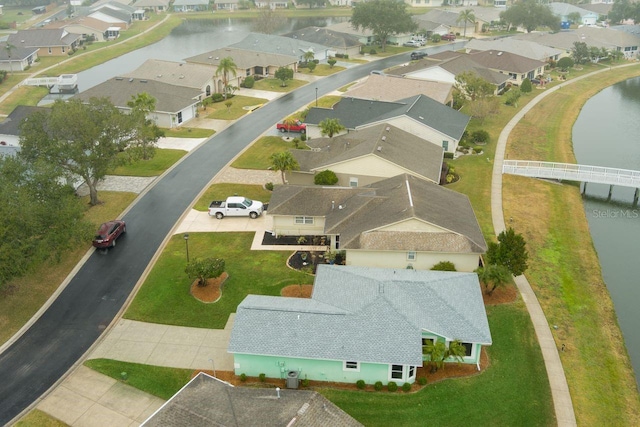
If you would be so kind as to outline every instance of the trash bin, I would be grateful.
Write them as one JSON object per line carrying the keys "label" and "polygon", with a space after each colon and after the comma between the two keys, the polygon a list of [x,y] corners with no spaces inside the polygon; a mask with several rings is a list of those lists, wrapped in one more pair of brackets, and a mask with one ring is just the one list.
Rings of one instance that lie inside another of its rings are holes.
{"label": "trash bin", "polygon": [[298,371],[289,371],[287,372],[286,383],[286,387],[289,389],[298,389],[299,385],[299,375]]}

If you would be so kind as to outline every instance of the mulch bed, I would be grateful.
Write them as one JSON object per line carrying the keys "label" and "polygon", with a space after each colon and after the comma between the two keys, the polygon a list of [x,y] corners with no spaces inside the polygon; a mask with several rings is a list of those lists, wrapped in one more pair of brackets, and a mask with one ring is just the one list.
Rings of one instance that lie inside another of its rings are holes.
{"label": "mulch bed", "polygon": [[308,269],[310,273],[315,274],[318,264],[325,263],[324,256],[324,252],[310,251],[296,251],[287,261],[287,265],[291,268],[298,270]]}
{"label": "mulch bed", "polygon": [[497,289],[493,291],[491,295],[487,294],[486,290],[483,286],[483,300],[485,305],[496,305],[500,304],[511,303],[515,301],[518,296],[518,292],[516,287],[512,285],[508,285]]}
{"label": "mulch bed", "polygon": [[[294,245],[292,246],[310,245],[323,246],[322,243],[321,237],[324,237],[324,245],[325,245],[330,241],[324,236],[308,236],[310,235],[302,236],[275,236],[270,232],[265,232],[262,241],[262,245]],[[299,242],[298,239],[303,236],[306,240],[305,242]]]}
{"label": "mulch bed", "polygon": [[198,286],[199,281],[197,280],[192,283],[190,291],[193,296],[200,301],[206,303],[212,303],[217,301],[221,296],[222,286],[229,276],[227,272],[223,272],[222,275],[217,278],[207,280],[206,286]]}
{"label": "mulch bed", "polygon": [[281,291],[281,296],[286,297],[306,298],[310,298],[313,290],[313,285],[306,284],[308,285],[291,285],[284,287]]}

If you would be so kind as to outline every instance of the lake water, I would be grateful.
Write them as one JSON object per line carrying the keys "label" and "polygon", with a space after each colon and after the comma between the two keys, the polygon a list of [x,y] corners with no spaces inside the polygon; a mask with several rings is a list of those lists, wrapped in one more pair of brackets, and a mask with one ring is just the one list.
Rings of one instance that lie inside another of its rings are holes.
{"label": "lake water", "polygon": [[[611,201],[607,201],[609,187],[605,185],[588,184],[584,204],[595,247],[599,257],[604,279],[612,298],[637,380],[640,372],[640,284],[640,245],[640,208],[632,206],[634,188],[614,187]],[[582,110],[573,128],[573,144],[577,163],[582,164],[640,170],[640,77],[628,80],[605,89],[588,101]]]}

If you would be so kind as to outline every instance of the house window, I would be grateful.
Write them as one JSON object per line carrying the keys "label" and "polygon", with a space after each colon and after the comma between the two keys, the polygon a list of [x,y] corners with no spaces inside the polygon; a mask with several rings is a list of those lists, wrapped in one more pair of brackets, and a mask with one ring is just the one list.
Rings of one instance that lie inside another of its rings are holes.
{"label": "house window", "polygon": [[411,251],[407,252],[407,260],[410,261],[415,261],[417,256],[416,252],[414,251]]}
{"label": "house window", "polygon": [[442,146],[444,150],[444,151],[448,151],[448,141],[442,141]]}
{"label": "house window", "polygon": [[314,219],[313,217],[301,216],[296,216],[295,219],[295,224],[313,225],[314,221]]}
{"label": "house window", "polygon": [[345,361],[343,365],[343,370],[346,371],[353,371],[358,372],[360,371],[360,367],[359,362],[353,361]]}
{"label": "house window", "polygon": [[335,246],[335,248],[337,251],[340,247],[340,235],[336,235],[334,238]]}
{"label": "house window", "polygon": [[408,379],[411,379],[415,377],[416,367],[414,366],[409,366]]}
{"label": "house window", "polygon": [[182,112],[179,112],[177,115],[177,117],[178,123],[182,123],[183,119],[182,116]]}
{"label": "house window", "polygon": [[433,345],[435,340],[432,338],[422,338],[422,346]]}
{"label": "house window", "polygon": [[52,49],[50,46],[48,49],[48,53],[51,54],[52,54]]}
{"label": "house window", "polygon": [[397,379],[402,380],[403,378],[403,365],[391,365],[391,369],[390,378],[393,379]]}
{"label": "house window", "polygon": [[462,345],[465,349],[465,355],[466,357],[470,357],[472,355],[473,345],[472,343],[464,343],[463,341]]}
{"label": "house window", "polygon": [[61,48],[62,53],[65,53],[65,48],[63,45]]}
{"label": "house window", "polygon": [[352,187],[358,187],[358,178],[356,177],[350,177],[349,182],[349,186]]}

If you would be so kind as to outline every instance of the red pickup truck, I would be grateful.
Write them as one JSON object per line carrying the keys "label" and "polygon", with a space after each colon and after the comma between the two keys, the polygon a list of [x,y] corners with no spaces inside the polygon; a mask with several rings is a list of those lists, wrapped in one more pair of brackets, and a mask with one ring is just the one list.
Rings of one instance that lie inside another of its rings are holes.
{"label": "red pickup truck", "polygon": [[450,33],[448,34],[442,35],[441,38],[443,40],[451,41],[455,41],[456,39],[456,35],[452,33]]}
{"label": "red pickup truck", "polygon": [[299,132],[303,134],[306,133],[306,124],[303,123],[298,120],[296,120],[295,124],[290,125],[283,123],[278,123],[277,125],[277,129],[284,133],[288,131],[293,132]]}

